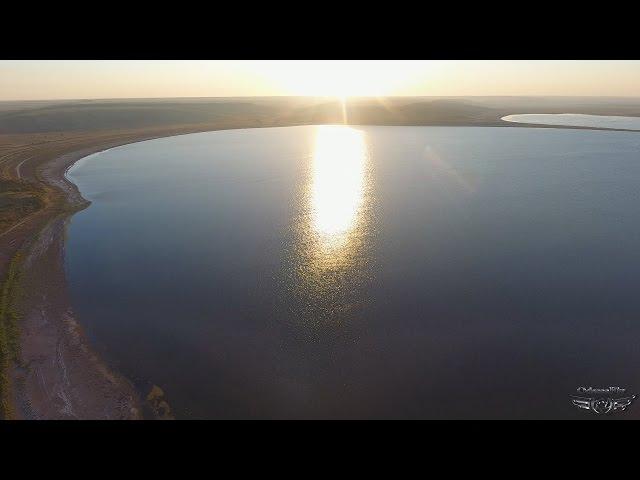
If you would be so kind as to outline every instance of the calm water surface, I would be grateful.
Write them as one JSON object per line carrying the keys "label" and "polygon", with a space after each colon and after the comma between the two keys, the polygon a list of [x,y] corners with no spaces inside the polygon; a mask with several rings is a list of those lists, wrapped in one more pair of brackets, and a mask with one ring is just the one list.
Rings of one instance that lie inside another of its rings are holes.
{"label": "calm water surface", "polygon": [[74,307],[95,346],[145,393],[152,384],[160,385],[178,418],[590,418],[569,403],[577,386],[621,386],[640,393],[640,299],[636,283],[640,273],[640,136],[636,133],[520,128],[437,127],[342,127],[322,126],[224,131],[165,138],[117,148],[82,160],[69,174],[93,205],[73,217],[68,234],[67,265]]}

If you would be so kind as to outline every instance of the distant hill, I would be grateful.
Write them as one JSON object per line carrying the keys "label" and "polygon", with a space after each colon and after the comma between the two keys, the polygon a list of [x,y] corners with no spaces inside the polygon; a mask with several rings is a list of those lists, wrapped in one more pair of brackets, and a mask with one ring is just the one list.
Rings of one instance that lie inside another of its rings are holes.
{"label": "distant hill", "polygon": [[640,99],[573,97],[423,97],[351,98],[344,105],[336,99],[296,97],[247,97],[242,98],[95,100],[24,102],[0,102],[0,133],[26,133],[72,131],[93,131],[219,123],[255,126],[301,125],[323,123],[342,123],[346,120],[350,124],[395,125],[502,125],[501,116],[518,113],[586,113],[608,115],[640,116]]}

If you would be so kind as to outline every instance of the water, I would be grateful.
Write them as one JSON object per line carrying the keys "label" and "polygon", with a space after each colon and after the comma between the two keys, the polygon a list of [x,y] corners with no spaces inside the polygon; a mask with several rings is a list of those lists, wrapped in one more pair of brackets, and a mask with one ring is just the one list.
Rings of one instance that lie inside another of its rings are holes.
{"label": "water", "polygon": [[113,149],[79,162],[69,174],[93,205],[73,217],[68,234],[67,262],[73,305],[96,348],[145,393],[153,383],[161,387],[178,418],[593,418],[572,406],[568,398],[580,386],[620,386],[640,393],[640,299],[636,284],[640,271],[640,137],[636,133],[548,129],[455,127],[328,127],[324,126],[222,131],[154,140]]}
{"label": "water", "polygon": [[503,117],[502,120],[510,122],[533,124],[588,127],[630,130],[640,130],[640,117],[611,116],[597,115],[573,114],[516,114]]}

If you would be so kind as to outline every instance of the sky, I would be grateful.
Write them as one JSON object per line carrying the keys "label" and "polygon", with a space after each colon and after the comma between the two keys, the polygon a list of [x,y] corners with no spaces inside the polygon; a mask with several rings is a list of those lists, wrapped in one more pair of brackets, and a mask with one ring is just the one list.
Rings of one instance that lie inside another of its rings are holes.
{"label": "sky", "polygon": [[198,97],[297,95],[322,96],[466,96],[521,95],[640,96],[640,61],[438,61],[350,61],[346,60],[230,61],[103,61],[97,60],[59,61],[55,60],[31,61],[0,61],[0,101],[15,100]]}

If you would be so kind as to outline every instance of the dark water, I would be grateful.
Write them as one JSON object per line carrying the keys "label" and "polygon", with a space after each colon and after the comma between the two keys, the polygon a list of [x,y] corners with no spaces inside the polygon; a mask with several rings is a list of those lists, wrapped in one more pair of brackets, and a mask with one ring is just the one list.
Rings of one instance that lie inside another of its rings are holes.
{"label": "dark water", "polygon": [[[114,365],[143,389],[160,385],[178,418],[596,418],[573,407],[568,397],[580,386],[619,386],[640,394],[640,154],[640,135],[634,133],[520,128],[408,127],[293,127],[204,133],[150,141],[110,150],[79,163],[69,174],[93,205],[73,217],[68,238],[67,263],[75,309],[94,343]],[[635,417],[633,408],[617,417]]]}

